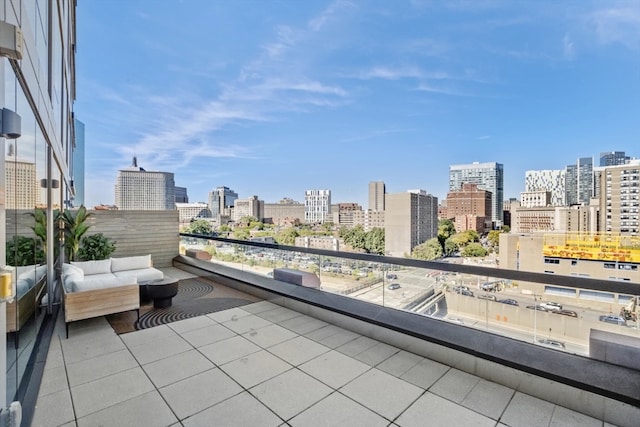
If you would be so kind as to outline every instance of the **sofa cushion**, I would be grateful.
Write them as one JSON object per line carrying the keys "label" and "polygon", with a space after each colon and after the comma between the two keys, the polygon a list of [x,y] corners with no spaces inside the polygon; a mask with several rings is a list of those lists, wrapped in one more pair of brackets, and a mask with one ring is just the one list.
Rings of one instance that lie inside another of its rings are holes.
{"label": "sofa cushion", "polygon": [[130,270],[115,272],[113,274],[119,277],[123,277],[132,276],[136,277],[138,283],[155,280],[163,280],[164,276],[163,272],[152,267],[151,268],[147,268]]}
{"label": "sofa cushion", "polygon": [[111,259],[107,259],[105,260],[96,260],[77,262],[72,261],[71,264],[78,267],[82,269],[85,275],[102,274],[111,272]]}
{"label": "sofa cushion", "polygon": [[126,257],[118,258],[111,258],[111,271],[116,272],[128,270],[133,270],[144,269],[152,267],[151,256],[149,253],[149,255],[137,256]]}
{"label": "sofa cushion", "polygon": [[99,275],[99,277],[91,276],[80,281],[71,281],[72,292],[78,292],[108,288],[126,285],[135,284],[135,279],[131,277],[119,277],[112,275]]}

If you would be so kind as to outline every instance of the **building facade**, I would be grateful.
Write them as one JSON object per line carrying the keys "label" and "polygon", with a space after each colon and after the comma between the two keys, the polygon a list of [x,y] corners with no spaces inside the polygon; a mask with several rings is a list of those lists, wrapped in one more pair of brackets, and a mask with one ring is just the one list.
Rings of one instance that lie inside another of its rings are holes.
{"label": "building facade", "polygon": [[289,198],[285,198],[276,203],[264,203],[264,217],[265,221],[278,225],[288,225],[295,224],[296,222],[303,222],[305,215],[305,205]]}
{"label": "building facade", "polygon": [[385,200],[386,188],[384,182],[380,181],[373,181],[369,183],[369,210],[378,211],[385,211]]}
{"label": "building facade", "polygon": [[414,190],[410,192],[387,194],[385,206],[385,254],[397,257],[409,256],[414,247],[436,236],[438,232],[438,202],[437,197],[431,195],[422,190]]}
{"label": "building facade", "polygon": [[630,159],[630,157],[625,155],[627,154],[623,151],[613,151],[609,152],[601,152],[600,157],[599,166],[604,167],[622,165],[626,164]]}
{"label": "building facade", "polygon": [[471,164],[451,165],[449,168],[449,191],[456,191],[462,189],[462,184],[467,183],[477,184],[478,188],[491,192],[492,196],[492,204],[491,219],[496,227],[500,227],[502,222],[503,216],[502,212],[504,192],[504,173],[502,164],[494,162],[489,162],[483,163],[475,162]]}
{"label": "building facade", "polygon": [[565,173],[565,205],[583,204],[587,206],[594,195],[594,171],[593,158],[589,157],[578,158],[575,165],[567,165]]}
{"label": "building facade", "polygon": [[385,225],[385,211],[363,210],[358,211],[353,211],[353,227],[360,225],[363,227],[364,231],[368,232],[375,228],[384,229]]}
{"label": "building facade", "polygon": [[175,202],[178,203],[189,203],[189,200],[186,187],[180,187],[176,186],[175,189]]}
{"label": "building facade", "polygon": [[174,173],[164,172],[147,171],[143,168],[137,165],[137,160],[134,156],[132,165],[128,168],[119,170],[115,188],[115,202],[119,210],[172,210],[176,208],[175,203],[175,190]]}
{"label": "building facade", "polygon": [[521,206],[525,208],[538,207],[542,207],[553,206],[551,202],[551,192],[544,190],[539,190],[537,191],[527,191],[521,193]]}
{"label": "building facade", "polygon": [[332,220],[331,211],[331,190],[307,190],[305,193],[305,216],[304,218],[306,223],[322,223]]}
{"label": "building facade", "polygon": [[359,204],[355,203],[338,203],[334,210],[332,206],[332,221],[336,226],[350,228],[354,227],[355,223],[355,218],[359,212],[362,212],[362,208]]}
{"label": "building facade", "polygon": [[600,183],[600,192],[599,199],[601,212],[600,217],[600,230],[604,232],[628,235],[638,235],[640,231],[640,161],[635,160],[625,165],[608,167],[604,169]]}
{"label": "building facade", "polygon": [[492,195],[489,191],[480,189],[477,184],[469,183],[463,183],[460,189],[449,191],[446,201],[447,211],[447,218],[453,218],[457,233],[471,229],[481,233],[491,228],[492,206]]}
{"label": "building facade", "polygon": [[258,199],[258,196],[254,195],[246,199],[236,199],[232,210],[233,214],[232,219],[237,222],[244,217],[254,217],[261,221],[264,219],[264,201]]}
{"label": "building facade", "polygon": [[[0,217],[5,222],[0,233],[0,262],[2,266],[41,265],[44,269],[39,296],[47,295],[37,310],[33,310],[27,321],[31,326],[29,331],[21,331],[19,341],[14,335],[6,333],[8,324],[19,324],[18,310],[13,310],[13,319],[7,319],[9,312],[5,301],[0,301],[0,335],[3,339],[0,350],[0,400],[4,409],[10,401],[23,399],[31,371],[28,362],[37,349],[36,342],[39,331],[50,326],[51,315],[60,303],[55,291],[57,254],[54,248],[59,242],[54,223],[55,210],[65,207],[65,200],[71,200],[73,193],[72,159],[75,142],[75,133],[73,113],[76,94],[75,57],[76,35],[76,2],[71,0],[47,1],[19,0],[0,0],[0,31],[3,48],[0,52],[0,107],[4,113],[0,133],[0,168]],[[36,225],[35,217],[26,213],[43,212],[47,218],[42,231],[46,237],[46,250],[40,253],[16,245],[22,239],[41,239],[32,232]]]}
{"label": "building facade", "polygon": [[179,221],[182,223],[187,223],[193,220],[197,219],[206,218],[210,218],[210,214],[207,203],[198,202],[194,203],[181,203],[177,202],[176,207],[179,213]]}
{"label": "building facade", "polygon": [[219,215],[230,215],[230,208],[233,207],[235,202],[238,198],[238,194],[226,186],[219,186],[209,192],[209,198],[208,203],[212,218],[215,218]]}
{"label": "building facade", "polygon": [[525,172],[525,192],[546,191],[550,192],[550,202],[551,206],[565,206],[565,179],[566,169],[562,170],[530,170]]}

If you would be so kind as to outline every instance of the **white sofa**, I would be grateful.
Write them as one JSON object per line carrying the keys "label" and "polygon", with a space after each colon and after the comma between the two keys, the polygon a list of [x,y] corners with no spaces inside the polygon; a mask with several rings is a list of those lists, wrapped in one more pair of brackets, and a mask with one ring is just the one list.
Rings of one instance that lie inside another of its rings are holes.
{"label": "white sofa", "polygon": [[73,262],[64,265],[62,270],[63,282],[65,320],[68,335],[68,324],[73,321],[81,320],[100,316],[132,310],[137,310],[139,315],[140,300],[139,293],[139,283],[147,281],[160,280],[164,278],[163,272],[153,267],[150,255],[145,255],[94,261]]}

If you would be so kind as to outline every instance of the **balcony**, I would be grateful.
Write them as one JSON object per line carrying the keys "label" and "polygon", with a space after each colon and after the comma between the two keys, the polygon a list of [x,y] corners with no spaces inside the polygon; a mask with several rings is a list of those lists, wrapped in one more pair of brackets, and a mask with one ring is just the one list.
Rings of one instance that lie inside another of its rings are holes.
{"label": "balcony", "polygon": [[[259,302],[118,336],[103,318],[71,324],[70,339],[64,339],[64,324],[57,324],[51,340],[32,425],[90,425],[125,420],[132,425],[299,425],[424,425],[425,418],[437,425],[603,425],[603,421],[619,425],[635,425],[640,415],[639,369],[588,357],[592,342],[584,327],[638,338],[638,329],[600,323],[591,312],[574,307],[577,318],[550,310],[527,309],[527,304],[542,305],[541,293],[522,293],[525,284],[538,282],[550,292],[581,288],[595,294],[594,307],[601,307],[597,292],[614,289],[632,296],[635,284],[505,270],[479,265],[464,265],[400,259],[216,239],[203,240],[186,235],[182,245],[194,249],[213,245],[219,257],[210,261],[179,255],[165,273],[177,278],[200,277],[219,286],[250,295]],[[280,267],[305,269],[321,276],[322,290],[276,281],[267,274]],[[485,292],[497,300],[476,298]],[[519,306],[499,302],[514,298]],[[466,287],[476,294],[472,297],[461,292]]]}

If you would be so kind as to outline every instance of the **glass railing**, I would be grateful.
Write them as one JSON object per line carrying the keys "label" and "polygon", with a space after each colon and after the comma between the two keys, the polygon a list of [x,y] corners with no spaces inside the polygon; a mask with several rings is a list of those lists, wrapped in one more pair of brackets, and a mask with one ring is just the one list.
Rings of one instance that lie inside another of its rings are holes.
{"label": "glass railing", "polygon": [[640,293],[640,285],[635,283],[553,275],[500,269],[490,260],[482,262],[453,258],[435,262],[266,244],[182,234],[180,254],[273,278],[276,269],[290,269],[312,274],[318,278],[321,291],[338,294],[394,309],[415,313],[426,317],[481,330],[556,350],[589,357],[593,329],[617,337],[631,337],[630,344],[640,356],[640,307],[637,303]]}

